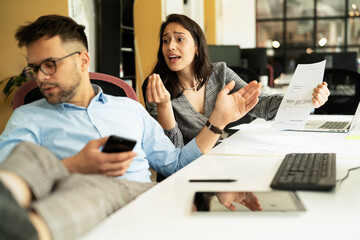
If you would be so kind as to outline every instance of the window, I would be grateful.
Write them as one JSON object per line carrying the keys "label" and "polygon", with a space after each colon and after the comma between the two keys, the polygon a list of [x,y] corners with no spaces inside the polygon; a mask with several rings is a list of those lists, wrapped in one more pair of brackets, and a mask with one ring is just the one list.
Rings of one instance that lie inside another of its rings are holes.
{"label": "window", "polygon": [[281,65],[282,71],[286,73],[290,73],[294,71],[301,54],[316,52],[331,52],[354,51],[359,52],[360,42],[360,0],[257,0],[256,4],[257,18],[257,47],[264,47],[269,49],[269,53],[274,53],[269,58],[270,64],[272,61]]}

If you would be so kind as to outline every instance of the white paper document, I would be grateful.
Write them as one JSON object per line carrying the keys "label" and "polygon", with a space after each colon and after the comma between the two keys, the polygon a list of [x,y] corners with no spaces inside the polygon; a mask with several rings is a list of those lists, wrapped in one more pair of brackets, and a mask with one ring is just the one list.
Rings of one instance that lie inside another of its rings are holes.
{"label": "white paper document", "polygon": [[286,129],[303,129],[310,114],[313,109],[312,98],[313,89],[319,84],[322,84],[325,67],[326,60],[320,62],[311,64],[298,64],[288,88],[281,103],[273,124],[273,128]]}

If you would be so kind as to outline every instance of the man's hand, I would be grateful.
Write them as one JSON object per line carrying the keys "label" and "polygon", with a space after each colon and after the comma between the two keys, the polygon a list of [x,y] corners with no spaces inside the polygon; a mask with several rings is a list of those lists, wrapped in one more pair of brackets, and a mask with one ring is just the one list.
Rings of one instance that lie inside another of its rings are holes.
{"label": "man's hand", "polygon": [[328,86],[326,82],[322,82],[322,84],[317,85],[317,86],[313,91],[313,96],[312,100],[314,108],[318,108],[325,104],[326,100],[327,101],[330,94],[330,92],[327,86]]}
{"label": "man's hand", "polygon": [[62,160],[63,163],[70,172],[75,172],[89,174],[100,174],[110,176],[121,176],[125,174],[134,158],[137,154],[133,151],[117,153],[105,153],[101,152],[99,148],[103,146],[107,142],[108,137],[90,141],[79,153],[71,157]]}
{"label": "man's hand", "polygon": [[231,94],[228,93],[235,87],[235,83],[236,82],[232,81],[227,84],[221,92],[219,92],[215,105],[214,111],[209,119],[212,124],[220,128],[224,127],[229,123],[237,120],[241,118],[247,114],[259,101],[258,97],[260,94],[260,89],[262,84],[255,81],[250,82],[250,83],[238,91]]}

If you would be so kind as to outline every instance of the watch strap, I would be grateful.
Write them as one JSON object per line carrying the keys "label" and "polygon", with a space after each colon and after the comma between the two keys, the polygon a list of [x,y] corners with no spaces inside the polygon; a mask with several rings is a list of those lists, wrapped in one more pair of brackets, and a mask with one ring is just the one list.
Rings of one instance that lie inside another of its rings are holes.
{"label": "watch strap", "polygon": [[211,124],[209,120],[208,120],[205,125],[206,125],[207,128],[213,132],[217,134],[222,134],[223,132],[224,131],[215,126]]}

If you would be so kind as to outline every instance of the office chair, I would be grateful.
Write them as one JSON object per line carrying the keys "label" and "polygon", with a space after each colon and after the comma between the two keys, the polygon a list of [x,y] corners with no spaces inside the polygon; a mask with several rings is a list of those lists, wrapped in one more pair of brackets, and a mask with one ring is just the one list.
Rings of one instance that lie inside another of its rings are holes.
{"label": "office chair", "polygon": [[138,98],[134,90],[131,86],[121,79],[113,76],[101,73],[90,72],[89,75],[91,83],[99,86],[103,89],[104,93],[115,96],[125,96],[134,100],[138,101]]}
{"label": "office chair", "polygon": [[[146,94],[145,94],[148,82],[148,76],[143,82],[141,88],[142,90],[142,94],[144,102],[148,101],[147,100]],[[145,106],[147,110],[146,103],[145,105]]]}
{"label": "office chair", "polygon": [[[136,94],[132,87],[125,82],[119,78],[110,75],[99,73],[90,72],[89,75],[91,83],[97,85],[101,87],[104,93],[115,96],[126,96],[135,100],[138,101],[137,95]],[[13,110],[20,106],[34,101],[43,98],[43,96],[39,89],[37,84],[34,80],[30,80],[19,87],[16,91],[14,95],[13,102]]]}
{"label": "office chair", "polygon": [[248,83],[254,80],[259,81],[259,76],[253,69],[245,67],[235,66],[237,67],[233,66],[228,68],[232,69],[242,80],[243,80]]}
{"label": "office chair", "polygon": [[328,87],[330,91],[330,95],[328,101],[321,107],[315,110],[315,114],[338,114],[353,115],[355,112],[358,104],[360,100],[360,74],[357,72],[349,69],[339,68],[326,68],[324,74],[324,81],[328,82]]}
{"label": "office chair", "polygon": [[269,87],[274,87],[274,70],[272,65],[271,64],[267,64],[268,74],[268,83]]}

